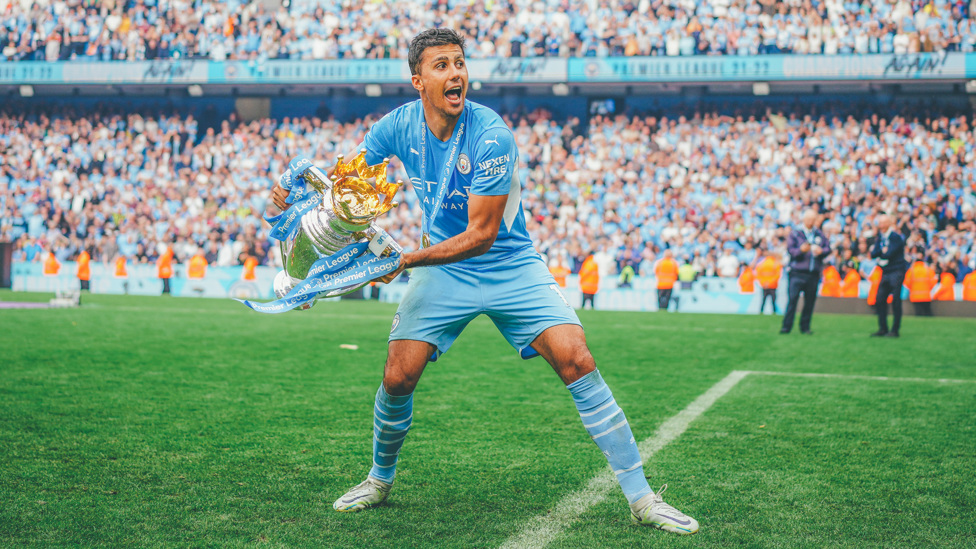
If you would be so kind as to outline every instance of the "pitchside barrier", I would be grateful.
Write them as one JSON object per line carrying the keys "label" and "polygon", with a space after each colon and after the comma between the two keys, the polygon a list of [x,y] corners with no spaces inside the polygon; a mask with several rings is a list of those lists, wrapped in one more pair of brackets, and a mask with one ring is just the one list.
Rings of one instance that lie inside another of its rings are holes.
{"label": "pitchside barrier", "polygon": [[[177,265],[170,283],[172,296],[187,297],[234,298],[265,300],[273,300],[272,281],[279,268],[256,266],[254,280],[245,280],[243,266],[208,267],[204,279],[188,279],[184,265]],[[693,283],[689,289],[675,285],[669,307],[671,311],[709,313],[758,314],[763,292],[757,287],[753,293],[741,293],[737,279],[704,277]],[[154,265],[128,265],[127,277],[114,277],[114,265],[91,263],[91,293],[145,295],[161,295],[163,287]],[[616,278],[605,279],[595,299],[595,308],[600,310],[639,311],[659,311],[656,281],[653,277],[636,277],[630,287],[617,287]],[[70,262],[63,263],[58,276],[43,275],[41,263],[14,262],[12,271],[13,290],[17,291],[54,292],[78,289],[80,284],[75,276],[77,264]],[[816,312],[848,314],[874,314],[873,310],[865,304],[870,285],[868,281],[861,281],[860,299],[818,297]],[[933,302],[932,311],[935,316],[976,317],[976,302],[958,301],[963,291],[960,283],[955,288],[956,302]],[[392,284],[379,286],[379,300],[398,304],[408,287],[400,278]],[[566,287],[560,289],[569,304],[575,308],[581,307],[582,296],[576,275],[569,275]],[[777,292],[777,307],[780,315],[787,305],[785,278]],[[913,308],[908,301],[908,291],[902,288],[906,314],[913,314]],[[366,286],[360,291],[362,297],[369,298],[372,287]],[[766,313],[772,312],[771,305],[767,302]]]}

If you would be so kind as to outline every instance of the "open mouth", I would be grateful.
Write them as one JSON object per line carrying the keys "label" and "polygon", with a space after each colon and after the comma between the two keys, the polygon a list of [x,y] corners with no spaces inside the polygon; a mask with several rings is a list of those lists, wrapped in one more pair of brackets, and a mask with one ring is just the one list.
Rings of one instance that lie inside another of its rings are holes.
{"label": "open mouth", "polygon": [[461,85],[457,85],[448,89],[445,93],[445,97],[453,104],[458,104],[461,102],[462,90],[463,89]]}

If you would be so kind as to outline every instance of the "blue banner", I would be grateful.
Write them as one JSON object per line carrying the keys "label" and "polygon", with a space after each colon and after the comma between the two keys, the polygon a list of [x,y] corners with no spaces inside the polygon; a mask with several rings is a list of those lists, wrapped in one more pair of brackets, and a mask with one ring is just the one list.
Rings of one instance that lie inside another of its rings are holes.
{"label": "blue banner", "polygon": [[66,65],[62,63],[34,62],[9,62],[0,64],[0,83],[9,84],[59,83],[66,83],[61,69]]}
{"label": "blue banner", "polygon": [[[940,53],[908,54],[701,56],[473,59],[469,61],[470,80],[489,84],[521,83],[532,84],[581,83],[809,81],[959,80],[976,78],[976,53]],[[243,61],[170,60],[132,62],[47,62],[39,61],[0,63],[0,84],[247,84],[407,84],[410,80],[409,67],[404,59],[295,61],[291,60]]]}
{"label": "blue banner", "polygon": [[208,72],[208,83],[258,83],[263,84],[286,83],[320,84],[337,83],[347,84],[352,83],[406,83],[410,81],[409,68],[405,59],[388,59],[366,60],[355,59],[350,60],[293,61],[285,60],[271,60],[261,63],[254,61],[242,61],[210,62]]}
{"label": "blue banner", "polygon": [[783,72],[783,56],[764,55],[743,57],[735,56],[643,57],[581,58],[570,58],[568,72],[570,82],[660,82],[749,81],[777,79]]}
{"label": "blue banner", "polygon": [[828,56],[814,55],[707,56],[657,57],[570,58],[569,61],[569,82],[666,82],[801,81],[859,80],[864,81],[918,79],[962,79],[975,77],[976,54],[944,53],[845,55]]}

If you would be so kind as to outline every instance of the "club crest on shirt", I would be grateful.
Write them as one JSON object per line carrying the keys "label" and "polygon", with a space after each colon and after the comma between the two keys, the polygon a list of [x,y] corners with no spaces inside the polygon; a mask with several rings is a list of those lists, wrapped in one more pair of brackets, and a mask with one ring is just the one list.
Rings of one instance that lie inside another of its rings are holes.
{"label": "club crest on shirt", "polygon": [[457,165],[457,170],[462,174],[466,175],[470,173],[471,169],[471,163],[469,158],[466,154],[462,153],[458,156]]}

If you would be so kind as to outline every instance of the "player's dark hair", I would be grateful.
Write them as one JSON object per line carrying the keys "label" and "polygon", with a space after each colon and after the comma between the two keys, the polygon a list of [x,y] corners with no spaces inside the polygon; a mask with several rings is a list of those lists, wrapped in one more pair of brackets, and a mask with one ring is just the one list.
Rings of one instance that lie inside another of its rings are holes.
{"label": "player's dark hair", "polygon": [[418,74],[423,53],[427,48],[448,45],[455,45],[459,46],[464,54],[465,44],[465,40],[459,33],[452,29],[442,28],[432,28],[424,31],[415,36],[410,44],[408,52],[408,62],[411,74]]}

